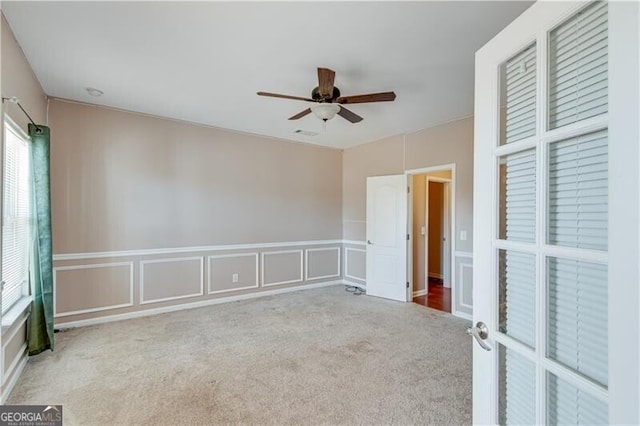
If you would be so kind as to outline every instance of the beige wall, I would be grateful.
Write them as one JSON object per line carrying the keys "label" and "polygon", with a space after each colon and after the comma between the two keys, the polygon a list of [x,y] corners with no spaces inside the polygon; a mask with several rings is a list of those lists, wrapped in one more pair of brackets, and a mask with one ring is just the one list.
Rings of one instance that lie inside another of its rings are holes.
{"label": "beige wall", "polygon": [[52,129],[52,210],[57,324],[75,323],[112,315],[132,315],[155,308],[163,309],[186,303],[208,303],[220,298],[338,280],[342,279],[342,152],[338,150],[249,135],[111,109],[51,99],[49,115]]}
{"label": "beige wall", "polygon": [[[17,43],[3,14],[0,20],[1,43],[0,66],[0,91],[3,97],[18,97],[21,104],[38,124],[46,124],[46,97],[20,47]],[[3,402],[11,386],[17,379],[20,367],[24,365],[26,358],[26,327],[27,313],[17,316],[12,325],[3,320],[0,347],[3,353],[3,362],[1,366],[0,376],[3,380],[0,384],[0,398]],[[27,130],[28,120],[16,104],[9,102],[3,102],[1,108],[2,116],[7,115],[26,132]],[[0,132],[0,157],[4,151],[4,132]],[[3,161],[0,161],[0,176],[2,176],[2,167]]]}
{"label": "beige wall", "polygon": [[331,239],[341,239],[342,153],[338,150],[254,136],[52,99],[49,114],[52,130],[52,174],[54,254],[104,251]]}
{"label": "beige wall", "polygon": [[[454,264],[454,281],[459,284],[463,278],[467,281],[464,290],[470,294],[454,294],[454,312],[467,316],[471,314],[470,307],[463,306],[462,300],[469,301],[471,296],[470,274],[466,268],[471,266],[460,267],[461,261],[456,261],[457,257],[468,259],[472,251],[473,241],[472,215],[473,211],[473,118],[469,117],[426,129],[410,134],[396,136],[344,150],[343,163],[343,235],[346,240],[363,242],[366,238],[366,178],[370,176],[401,174],[407,171],[433,167],[442,165],[455,164],[455,227],[453,231],[456,253]],[[466,231],[467,240],[460,240],[460,231]],[[461,270],[467,271],[464,277],[459,276]]]}

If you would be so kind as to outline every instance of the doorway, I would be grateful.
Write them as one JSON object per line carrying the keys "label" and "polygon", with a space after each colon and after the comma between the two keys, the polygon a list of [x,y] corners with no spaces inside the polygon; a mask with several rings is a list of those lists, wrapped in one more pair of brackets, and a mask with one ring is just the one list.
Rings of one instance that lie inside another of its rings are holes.
{"label": "doorway", "polygon": [[451,205],[452,169],[443,167],[442,169],[434,168],[427,172],[411,174],[410,178],[411,188],[411,233],[413,237],[410,241],[411,263],[412,300],[416,303],[435,309],[451,313],[452,309],[451,239],[453,218]]}

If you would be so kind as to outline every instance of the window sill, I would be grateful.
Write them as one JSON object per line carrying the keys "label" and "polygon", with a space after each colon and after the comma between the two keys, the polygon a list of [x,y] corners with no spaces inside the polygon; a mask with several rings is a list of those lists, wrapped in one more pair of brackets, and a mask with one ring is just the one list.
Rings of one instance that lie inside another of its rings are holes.
{"label": "window sill", "polygon": [[23,314],[25,312],[30,309],[32,299],[30,296],[26,296],[17,301],[6,313],[2,314],[1,327],[3,332],[4,331],[11,327]]}

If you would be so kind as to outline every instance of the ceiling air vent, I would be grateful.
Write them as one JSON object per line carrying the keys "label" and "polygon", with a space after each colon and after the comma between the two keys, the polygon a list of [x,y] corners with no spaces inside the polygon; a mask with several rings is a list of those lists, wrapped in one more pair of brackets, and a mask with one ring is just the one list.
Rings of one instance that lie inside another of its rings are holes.
{"label": "ceiling air vent", "polygon": [[304,130],[298,129],[299,130],[295,130],[294,133],[299,134],[310,137],[317,136],[319,133],[311,131]]}

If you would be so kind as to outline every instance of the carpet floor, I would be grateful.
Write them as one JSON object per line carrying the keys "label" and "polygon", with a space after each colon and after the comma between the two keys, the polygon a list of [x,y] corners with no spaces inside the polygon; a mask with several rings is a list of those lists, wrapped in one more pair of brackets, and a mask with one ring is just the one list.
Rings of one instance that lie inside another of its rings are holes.
{"label": "carpet floor", "polygon": [[7,404],[63,404],[64,425],[209,424],[471,424],[471,341],[465,332],[468,322],[414,303],[402,303],[347,293],[342,286],[333,286],[87,327],[71,329],[57,334],[56,350],[31,358],[8,400]]}

